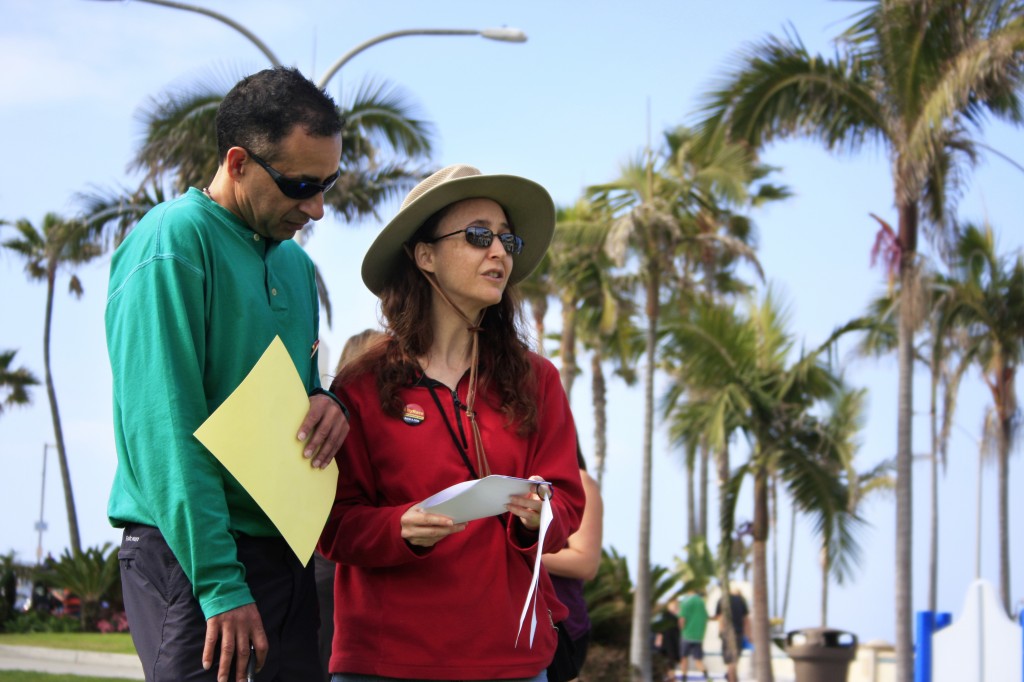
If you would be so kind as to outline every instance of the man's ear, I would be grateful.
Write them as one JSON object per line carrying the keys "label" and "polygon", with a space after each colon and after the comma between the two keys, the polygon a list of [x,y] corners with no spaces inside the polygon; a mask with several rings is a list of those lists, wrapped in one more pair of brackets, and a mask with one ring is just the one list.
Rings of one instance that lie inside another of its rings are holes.
{"label": "man's ear", "polygon": [[236,146],[229,149],[226,154],[225,161],[225,166],[231,179],[238,182],[244,174],[246,163],[249,157],[247,152],[241,147]]}

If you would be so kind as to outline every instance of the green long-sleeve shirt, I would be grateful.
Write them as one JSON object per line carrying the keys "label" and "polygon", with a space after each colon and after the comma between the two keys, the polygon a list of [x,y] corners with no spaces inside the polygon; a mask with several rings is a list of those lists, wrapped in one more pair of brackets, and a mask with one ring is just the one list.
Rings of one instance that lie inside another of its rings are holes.
{"label": "green long-sleeve shirt", "polygon": [[193,432],[232,392],[252,368],[275,335],[280,335],[309,391],[320,385],[314,344],[318,337],[318,301],[312,262],[297,243],[268,241],[197,189],[182,196],[152,209],[113,254],[106,312],[106,332],[113,377],[114,429],[118,462],[108,506],[108,518],[116,528],[132,522],[157,526],[181,565],[207,618],[253,601],[236,554],[235,533],[267,537],[280,534],[269,519],[227,470],[193,437]]}

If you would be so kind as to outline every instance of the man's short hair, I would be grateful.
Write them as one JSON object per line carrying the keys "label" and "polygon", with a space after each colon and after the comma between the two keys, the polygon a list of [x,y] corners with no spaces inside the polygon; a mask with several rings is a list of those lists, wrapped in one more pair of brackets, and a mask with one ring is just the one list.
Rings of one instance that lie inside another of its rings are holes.
{"label": "man's short hair", "polygon": [[333,99],[295,68],[273,67],[245,77],[230,90],[219,106],[216,117],[216,129],[219,161],[223,162],[229,149],[236,146],[246,148],[273,161],[274,147],[297,126],[302,126],[309,135],[315,137],[333,137],[341,132],[344,121]]}

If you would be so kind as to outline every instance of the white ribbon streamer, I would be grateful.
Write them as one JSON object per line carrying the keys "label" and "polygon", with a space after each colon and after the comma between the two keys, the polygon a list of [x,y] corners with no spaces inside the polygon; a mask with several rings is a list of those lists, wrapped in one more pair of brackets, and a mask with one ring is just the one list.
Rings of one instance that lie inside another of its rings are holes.
{"label": "white ribbon streamer", "polygon": [[542,554],[546,532],[552,520],[553,516],[551,509],[550,494],[542,497],[542,504],[540,514],[539,535],[537,545],[537,549],[530,586],[528,592],[520,619],[516,640],[517,647],[527,613],[532,605],[532,609],[529,641],[531,649],[533,643],[537,625],[536,610],[537,595],[536,590],[539,579]]}

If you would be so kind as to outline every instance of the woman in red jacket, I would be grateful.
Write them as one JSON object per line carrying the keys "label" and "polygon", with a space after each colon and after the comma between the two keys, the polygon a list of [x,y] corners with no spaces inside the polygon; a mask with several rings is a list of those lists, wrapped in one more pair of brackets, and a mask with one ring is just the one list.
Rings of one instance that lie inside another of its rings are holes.
{"label": "woman in red jacket", "polygon": [[[350,409],[352,429],[338,456],[341,473],[336,501],[319,547],[325,555],[339,563],[335,578],[335,631],[330,667],[334,682],[378,680],[544,680],[558,640],[556,625],[568,612],[556,598],[546,571],[541,567],[534,604],[526,605],[537,552],[558,551],[578,526],[585,501],[576,460],[575,426],[555,367],[527,346],[516,284],[533,270],[547,249],[554,227],[554,207],[548,192],[531,180],[507,175],[484,175],[471,166],[457,165],[440,170],[416,186],[364,256],[362,280],[379,298],[387,336],[339,374],[331,388]],[[505,513],[464,523],[422,509],[420,502],[446,487],[492,474],[541,479],[551,484],[508,499]],[[550,524],[541,532],[542,497],[550,491]]]}

